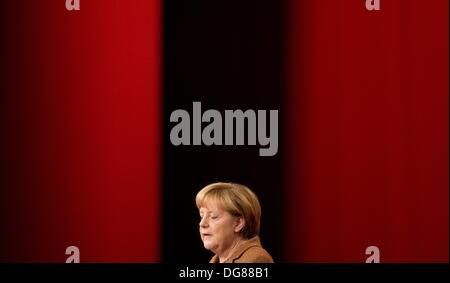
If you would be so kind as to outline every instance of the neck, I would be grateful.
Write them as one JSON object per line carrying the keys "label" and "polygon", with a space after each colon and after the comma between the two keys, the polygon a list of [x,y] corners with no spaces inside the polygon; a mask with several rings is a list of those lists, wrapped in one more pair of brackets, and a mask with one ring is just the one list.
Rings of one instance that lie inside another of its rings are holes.
{"label": "neck", "polygon": [[226,262],[232,255],[239,243],[240,243],[241,239],[242,238],[238,237],[232,243],[229,248],[225,250],[219,255],[218,255],[220,264],[221,263]]}

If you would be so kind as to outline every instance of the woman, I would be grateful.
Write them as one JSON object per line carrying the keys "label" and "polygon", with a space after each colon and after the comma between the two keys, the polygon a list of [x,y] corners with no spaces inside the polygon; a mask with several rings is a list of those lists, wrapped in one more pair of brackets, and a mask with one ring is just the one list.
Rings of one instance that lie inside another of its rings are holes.
{"label": "woman", "polygon": [[209,263],[272,263],[273,260],[269,253],[262,247],[258,235],[260,226],[261,208],[258,200],[255,194],[247,187],[236,183],[214,183],[205,187],[199,191],[196,197],[196,204],[200,213],[200,221],[199,225],[200,235],[205,248],[211,251],[215,254]]}

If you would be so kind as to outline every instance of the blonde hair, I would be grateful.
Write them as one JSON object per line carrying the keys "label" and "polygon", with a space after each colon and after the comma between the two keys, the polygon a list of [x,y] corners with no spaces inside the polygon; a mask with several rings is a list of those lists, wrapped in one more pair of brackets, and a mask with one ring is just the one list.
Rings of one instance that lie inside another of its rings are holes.
{"label": "blonde hair", "polygon": [[261,208],[257,196],[247,187],[243,185],[235,183],[227,183],[219,182],[217,183],[209,184],[198,192],[195,199],[197,207],[198,208],[204,207],[207,202],[216,201],[220,207],[234,216],[238,217],[242,217],[245,219],[245,223],[244,227],[241,231],[241,233],[245,238],[249,239],[259,234],[261,213]]}

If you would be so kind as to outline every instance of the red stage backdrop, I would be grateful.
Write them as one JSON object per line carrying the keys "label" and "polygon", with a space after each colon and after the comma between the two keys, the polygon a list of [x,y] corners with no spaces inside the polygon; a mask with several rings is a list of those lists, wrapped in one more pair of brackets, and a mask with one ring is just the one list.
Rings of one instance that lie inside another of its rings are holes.
{"label": "red stage backdrop", "polygon": [[[154,262],[160,260],[160,152],[160,101],[161,3],[157,0],[99,1],[81,1],[81,11],[66,11],[65,1],[52,0],[48,1],[10,1],[3,3],[2,22],[3,31],[2,56],[11,79],[3,87],[9,97],[7,115],[15,129],[11,131],[21,143],[9,142],[16,148],[6,149],[14,163],[7,166],[16,176],[12,176],[8,187],[4,187],[3,208],[8,213],[2,215],[2,261],[36,261],[65,262],[65,248],[72,245],[80,248],[81,262]],[[18,163],[21,169],[10,169]],[[5,140],[12,139],[12,135],[6,135]],[[13,156],[14,149],[21,155]]]}
{"label": "red stage backdrop", "polygon": [[[63,0],[0,0],[0,61],[2,68],[0,90],[1,143],[0,214],[0,262],[65,262],[67,246],[78,246],[82,262],[159,262],[165,256],[169,262],[200,259],[195,252],[203,250],[199,238],[185,244],[186,235],[199,235],[194,198],[200,183],[227,180],[253,184],[264,202],[262,239],[280,262],[365,262],[367,246],[379,247],[381,262],[448,262],[449,210],[449,122],[448,0],[381,0],[381,11],[367,11],[363,0],[286,0],[282,2],[214,0],[209,1],[111,0],[81,1],[81,11],[67,11]],[[162,145],[169,140],[162,128],[171,126],[162,114],[187,105],[198,99],[212,107],[280,109],[280,147],[277,157],[259,157],[244,148],[205,147],[185,148]],[[178,258],[180,246],[188,251]],[[163,176],[172,182],[161,183]],[[163,72],[166,85],[162,91]]]}
{"label": "red stage backdrop", "polygon": [[380,249],[381,262],[448,262],[449,191],[448,180],[448,113],[448,67],[448,4],[448,0],[399,0],[381,1],[381,11],[366,11],[363,1],[346,1],[324,0],[299,1],[291,0],[287,8],[289,15],[286,59],[289,76],[287,147],[283,150],[288,153],[285,235],[285,260],[305,262],[365,262],[365,248],[374,245]]}

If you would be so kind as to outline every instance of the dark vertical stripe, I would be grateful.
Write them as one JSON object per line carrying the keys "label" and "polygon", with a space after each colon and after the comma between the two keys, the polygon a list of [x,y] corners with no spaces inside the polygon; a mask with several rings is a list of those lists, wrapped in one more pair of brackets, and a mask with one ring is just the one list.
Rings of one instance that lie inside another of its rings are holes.
{"label": "dark vertical stripe", "polygon": [[273,157],[259,157],[259,146],[173,146],[168,138],[172,125],[169,121],[170,114],[177,109],[186,109],[192,115],[193,101],[201,101],[203,111],[210,109],[219,110],[223,115],[225,109],[281,110],[281,61],[281,1],[233,1],[225,0],[213,1],[203,0],[185,1],[169,0],[164,2],[164,180],[164,229],[163,260],[167,262],[207,262],[212,254],[203,248],[198,232],[198,213],[194,200],[197,191],[210,182],[229,181],[242,183],[254,190],[261,200],[263,212],[261,236],[263,244],[273,255],[276,260],[280,259],[279,249],[281,225],[280,196],[281,192],[280,161],[281,150]]}

